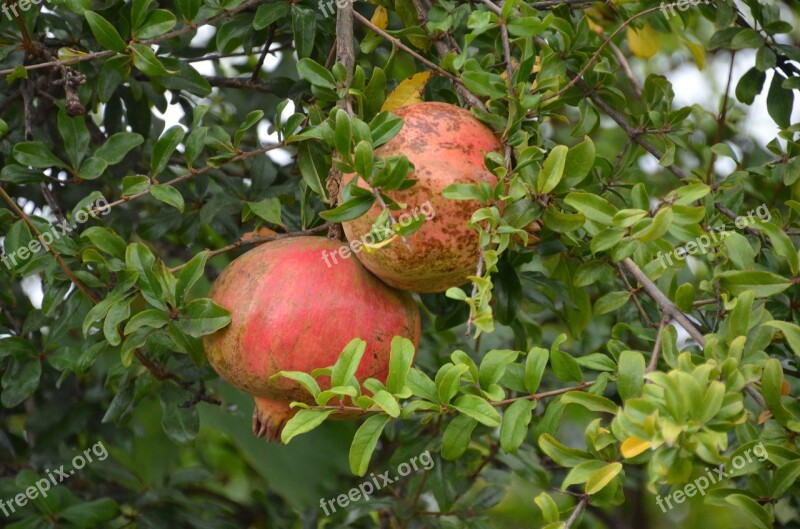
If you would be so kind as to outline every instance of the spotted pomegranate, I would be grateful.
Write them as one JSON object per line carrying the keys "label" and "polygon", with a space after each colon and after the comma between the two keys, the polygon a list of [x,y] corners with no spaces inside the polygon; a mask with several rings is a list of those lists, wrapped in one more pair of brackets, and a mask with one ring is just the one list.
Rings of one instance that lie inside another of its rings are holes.
{"label": "spotted pomegranate", "polygon": [[389,288],[365,269],[354,259],[340,260],[334,265],[326,264],[325,256],[337,251],[341,243],[320,237],[297,237],[268,242],[240,256],[225,269],[213,285],[209,298],[231,312],[231,325],[203,339],[209,363],[220,376],[239,389],[254,396],[253,432],[260,438],[278,439],[283,426],[295,414],[288,404],[293,401],[313,402],[310,395],[296,382],[282,377],[270,379],[278,371],[301,371],[310,373],[314,369],[333,365],[344,347],[355,337],[367,341],[367,347],[356,374],[360,381],[372,376],[384,382],[388,373],[391,340],[395,335],[407,338],[417,345],[420,332],[420,316],[417,306],[409,294]]}
{"label": "spotted pomegranate", "polygon": [[[394,113],[405,121],[398,135],[375,151],[378,156],[406,155],[416,168],[408,177],[419,180],[412,188],[386,193],[397,202],[407,204],[406,211],[394,213],[401,224],[404,216],[424,215],[426,220],[422,228],[407,238],[409,248],[399,240],[377,251],[357,253],[358,258],[366,267],[390,286],[414,292],[440,292],[467,282],[467,276],[475,273],[480,253],[478,234],[466,224],[479,206],[478,201],[459,201],[445,198],[441,192],[453,183],[468,184],[484,182],[494,185],[497,179],[484,165],[484,155],[491,151],[501,152],[501,145],[492,131],[466,110],[453,105],[435,102],[425,102],[397,109]],[[377,203],[367,214],[343,225],[347,241],[369,242],[371,228],[382,209]],[[364,181],[359,181],[359,186],[366,187]]]}

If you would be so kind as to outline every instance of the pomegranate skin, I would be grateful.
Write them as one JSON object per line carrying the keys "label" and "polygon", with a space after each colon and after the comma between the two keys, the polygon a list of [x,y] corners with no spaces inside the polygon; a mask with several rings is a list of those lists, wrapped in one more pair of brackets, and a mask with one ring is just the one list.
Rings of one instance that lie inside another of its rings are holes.
{"label": "pomegranate skin", "polygon": [[[407,190],[387,192],[397,202],[409,205],[404,211],[394,212],[396,220],[404,213],[414,216],[414,209],[430,203],[422,213],[427,218],[422,228],[407,238],[411,251],[399,240],[373,253],[359,252],[357,256],[363,265],[389,285],[403,290],[426,293],[443,291],[467,282],[467,276],[474,274],[480,255],[478,233],[467,225],[479,202],[446,199],[441,192],[452,183],[471,184],[483,181],[495,186],[496,178],[484,165],[484,155],[490,151],[502,152],[502,146],[491,130],[466,110],[453,105],[435,102],[424,102],[399,109],[393,112],[404,120],[403,127],[397,136],[376,150],[378,157],[405,154],[416,168],[408,177],[418,179],[417,184]],[[345,235],[350,242],[367,236],[382,207],[377,204],[363,216],[343,224]],[[367,188],[361,179],[358,186]]]}
{"label": "pomegranate skin", "polygon": [[[417,347],[420,331],[420,315],[416,304],[409,294],[388,287],[362,267],[356,259],[343,259],[338,256],[337,264],[326,265],[323,254],[338,251],[342,243],[319,237],[297,237],[268,242],[244,254],[228,265],[213,285],[209,295],[214,302],[230,311],[232,324],[204,339],[205,350],[210,363],[220,376],[239,389],[254,396],[256,401],[253,424],[254,432],[258,437],[266,436],[268,440],[277,439],[284,424],[295,412],[288,406],[291,401],[313,402],[312,398],[297,382],[281,377],[271,380],[272,375],[280,371],[301,371],[309,373],[314,369],[333,365],[344,347],[355,337],[367,341],[367,347],[356,374],[359,380],[374,377],[384,382],[388,374],[391,341],[394,336],[409,338]],[[330,386],[321,382],[322,390]]]}

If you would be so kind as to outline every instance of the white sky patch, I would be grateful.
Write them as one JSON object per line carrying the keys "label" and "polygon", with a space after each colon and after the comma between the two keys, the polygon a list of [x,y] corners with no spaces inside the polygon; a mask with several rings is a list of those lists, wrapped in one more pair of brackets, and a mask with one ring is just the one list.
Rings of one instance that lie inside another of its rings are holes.
{"label": "white sky patch", "polygon": [[[258,139],[265,145],[270,144],[274,144],[278,142],[277,132],[273,130],[270,132],[272,128],[272,123],[266,119],[262,119],[257,126]],[[285,166],[291,164],[293,160],[292,156],[288,150],[284,149],[276,149],[266,153],[270,159],[279,166]],[[284,113],[284,117],[292,115]]]}
{"label": "white sky patch", "polygon": [[[719,111],[722,95],[726,86],[730,64],[730,53],[721,53],[714,56],[710,56],[704,71],[699,71],[694,62],[687,62],[672,70],[665,70],[664,74],[672,84],[675,95],[674,107],[690,106],[696,104],[715,114]],[[739,131],[739,135],[751,138],[759,145],[763,147],[777,136],[779,128],[768,114],[766,103],[766,93],[774,73],[769,72],[762,91],[751,106],[745,108],[746,117]],[[742,76],[755,65],[755,50],[740,50],[735,57],[730,94],[730,98],[742,106],[735,97],[735,89]],[[794,105],[792,122],[800,120],[800,106]]]}

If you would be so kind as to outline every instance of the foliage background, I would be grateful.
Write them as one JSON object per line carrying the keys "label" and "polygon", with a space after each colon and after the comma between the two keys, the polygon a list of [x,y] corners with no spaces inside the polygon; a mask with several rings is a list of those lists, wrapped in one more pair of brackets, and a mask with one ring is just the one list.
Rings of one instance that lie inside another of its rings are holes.
{"label": "foliage background", "polygon": [[[429,448],[437,461],[430,473],[411,476],[376,498],[324,519],[318,504],[357,483],[348,466],[348,450],[358,424],[329,422],[284,446],[264,445],[250,434],[251,400],[220,381],[204,361],[199,337],[224,324],[225,314],[203,300],[219,270],[248,245],[236,241],[263,224],[278,233],[325,229],[326,187],[332,156],[347,159],[356,142],[337,149],[335,103],[346,95],[348,54],[336,46],[336,20],[310,1],[54,1],[12,20],[0,15],[0,228],[6,255],[29,243],[33,235],[103,196],[114,204],[110,214],[90,221],[52,247],[10,269],[0,265],[0,499],[9,499],[45,473],[101,440],[111,454],[0,523],[9,527],[541,527],[554,520],[546,494],[559,506],[560,522],[573,527],[797,526],[798,347],[797,316],[798,146],[791,116],[799,62],[796,3],[717,0],[665,16],[655,1],[478,2],[382,0],[355,3],[354,10],[390,32],[395,44],[356,21],[352,102],[356,116],[370,123],[388,93],[414,73],[435,69],[397,46],[398,40],[460,81],[436,74],[424,86],[424,100],[463,101],[490,125],[504,132],[509,154],[487,162],[508,183],[504,216],[491,208],[501,196],[487,196],[486,255],[482,287],[462,294],[473,306],[443,295],[420,296],[425,320],[416,366],[432,378],[461,349],[478,363],[492,350],[550,350],[540,392],[572,387],[578,379],[599,381],[591,390],[609,400],[541,399],[518,451],[506,450],[496,429],[481,424],[463,446],[442,434],[455,419],[436,411],[389,423],[369,468],[380,473]],[[664,493],[757,439],[769,446],[769,463],[751,469],[708,502],[699,497],[663,515],[651,494]],[[663,270],[654,258],[718,225],[765,203],[773,222],[731,235],[708,254]],[[662,406],[657,429],[634,420],[645,362],[659,352],[663,391],[694,396],[685,373],[694,372],[700,399],[678,402],[672,422],[656,389],[645,406]],[[707,65],[703,75],[725,79],[711,106],[676,106],[667,72]],[[583,483],[559,493],[565,476],[582,458],[625,465],[605,491],[588,502]],[[781,138],[764,142],[745,131],[747,110],[757,94],[766,107],[756,118],[778,124]],[[524,355],[517,356],[498,382],[507,396],[525,396]],[[691,414],[707,409],[721,385],[732,414],[704,423]],[[626,460],[620,444],[634,432],[659,448]],[[694,341],[665,327],[663,316],[679,317],[678,309],[691,314]],[[590,455],[573,459],[541,443],[543,432]],[[131,317],[146,311],[150,327],[125,331]],[[540,243],[527,247],[522,234],[536,220]],[[672,427],[683,428],[673,447],[661,444]],[[306,134],[282,149],[273,146],[295,132]],[[464,372],[458,394],[476,391]]]}

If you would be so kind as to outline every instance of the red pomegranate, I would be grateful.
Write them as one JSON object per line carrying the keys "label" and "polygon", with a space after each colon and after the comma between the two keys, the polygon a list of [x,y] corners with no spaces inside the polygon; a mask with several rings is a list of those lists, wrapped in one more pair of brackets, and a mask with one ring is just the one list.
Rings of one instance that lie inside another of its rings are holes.
{"label": "red pomegranate", "polygon": [[385,382],[388,372],[391,339],[395,336],[406,337],[417,346],[420,332],[420,316],[417,306],[409,294],[389,288],[362,267],[356,259],[336,259],[336,265],[324,257],[340,249],[341,243],[320,237],[297,237],[268,242],[242,255],[227,266],[211,288],[209,298],[231,312],[231,325],[203,339],[209,363],[220,376],[241,390],[254,396],[256,405],[253,418],[254,434],[277,440],[284,425],[295,412],[288,406],[291,401],[313,402],[310,395],[296,382],[283,378],[269,379],[279,371],[310,371],[333,365],[344,347],[355,337],[367,341],[367,348],[355,376],[360,380],[373,377]]}
{"label": "red pomegranate", "polygon": [[[399,223],[420,214],[427,218],[422,228],[407,238],[411,251],[400,241],[393,242],[390,246],[371,253],[356,253],[361,263],[390,286],[414,292],[440,292],[465,283],[468,275],[474,274],[479,258],[479,241],[477,232],[466,225],[479,205],[476,201],[450,200],[441,195],[444,189],[453,183],[470,184],[483,181],[495,185],[496,177],[484,166],[484,155],[491,151],[501,152],[501,145],[492,131],[464,109],[453,105],[435,102],[425,102],[397,109],[394,113],[405,121],[400,133],[376,151],[377,156],[406,155],[416,168],[409,176],[419,181],[408,190],[387,192],[396,202],[407,204],[407,210],[394,213]],[[343,225],[348,241],[370,242],[369,233],[382,208],[377,203],[367,214]],[[366,187],[364,181],[359,181],[359,186]]]}

